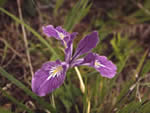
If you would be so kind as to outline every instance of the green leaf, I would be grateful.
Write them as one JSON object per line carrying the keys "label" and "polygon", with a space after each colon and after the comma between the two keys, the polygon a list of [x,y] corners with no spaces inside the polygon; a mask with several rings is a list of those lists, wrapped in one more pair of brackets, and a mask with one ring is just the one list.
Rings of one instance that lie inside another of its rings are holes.
{"label": "green leaf", "polygon": [[141,76],[143,76],[150,71],[150,60],[147,60],[145,65],[144,65],[143,69],[141,73]]}
{"label": "green leaf", "polygon": [[[142,74],[140,73],[143,67],[144,62],[146,58],[149,51],[148,50],[146,51],[145,52],[144,55],[142,57],[136,69],[135,77],[136,76],[136,74],[139,76],[138,74]],[[140,75],[140,76],[142,76]]]}
{"label": "green leaf", "polygon": [[134,113],[141,104],[142,103],[134,101],[126,105],[125,106],[125,107],[116,113]]}
{"label": "green leaf", "polygon": [[0,6],[4,6],[6,4],[7,0],[0,0]]}
{"label": "green leaf", "polygon": [[[19,107],[28,112],[29,113],[35,113],[30,109],[28,108],[23,104],[10,95],[8,94],[0,88],[1,93],[10,100],[14,103]],[[6,112],[1,112],[4,113]]]}
{"label": "green leaf", "polygon": [[120,94],[119,95],[118,97],[117,95],[117,102],[115,103],[119,105],[121,100],[124,96],[128,96],[126,94],[128,93],[129,89],[133,83],[133,80],[132,79],[124,83],[121,84],[123,84],[121,90]]}
{"label": "green leaf", "polygon": [[71,31],[76,24],[80,22],[83,18],[84,17],[86,16],[89,11],[90,7],[91,9],[92,4],[89,4],[88,6],[88,0],[81,0],[79,1],[78,1],[66,17],[65,21],[64,26],[68,31]]}
{"label": "green leaf", "polygon": [[67,113],[70,113],[72,107],[75,103],[76,99],[76,97],[80,95],[80,90],[77,88],[72,84],[68,85],[63,85],[66,87],[62,87],[58,89],[54,92],[54,94],[58,99],[58,96],[60,100],[63,104],[66,109]]}
{"label": "green leaf", "polygon": [[0,113],[12,113],[10,110],[0,107]]}
{"label": "green leaf", "polygon": [[137,113],[150,113],[150,101],[148,102],[147,103],[140,106],[139,109],[138,111],[137,109]]}
{"label": "green leaf", "polygon": [[56,17],[58,13],[58,9],[63,5],[64,1],[65,0],[56,0],[56,4],[54,10],[54,14]]}
{"label": "green leaf", "polygon": [[29,31],[33,33],[40,41],[42,43],[48,48],[50,52],[52,52],[58,59],[59,57],[56,52],[49,44],[44,38],[33,29],[28,25],[26,24],[14,15],[10,13],[4,9],[0,7],[0,11],[4,13],[10,17],[18,23],[24,25],[25,28]]}
{"label": "green leaf", "polygon": [[26,94],[30,96],[34,99],[43,107],[50,110],[50,111],[54,113],[57,111],[51,106],[53,105],[51,105],[43,100],[43,99],[39,97],[28,88],[22,83],[18,80],[16,78],[15,79],[13,75],[11,75],[5,71],[1,66],[0,68],[0,72],[1,76],[2,76],[8,79],[9,80],[14,84],[24,91]]}

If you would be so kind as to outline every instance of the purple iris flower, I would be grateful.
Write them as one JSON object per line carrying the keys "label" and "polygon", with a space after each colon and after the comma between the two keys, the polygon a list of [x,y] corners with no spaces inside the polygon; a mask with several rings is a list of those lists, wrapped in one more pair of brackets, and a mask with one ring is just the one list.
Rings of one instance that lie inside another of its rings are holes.
{"label": "purple iris flower", "polygon": [[[77,34],[76,32],[70,34],[60,27],[60,26],[55,28],[51,25],[49,25],[43,27],[44,34],[45,34],[49,37],[53,37],[57,39],[58,40],[60,40],[65,48],[65,60],[66,61],[62,62],[59,60],[46,62],[40,69],[36,71],[34,76],[32,79],[32,89],[36,94],[40,96],[44,96],[49,93],[50,93],[57,88],[62,85],[65,79],[67,70],[75,66],[86,65],[94,68],[104,77],[111,78],[115,76],[117,68],[116,67],[111,61],[106,58],[108,57],[97,55],[99,54],[93,53],[91,52],[92,48],[96,47],[97,44],[99,40],[98,35],[99,34],[95,31],[88,35],[80,41],[75,52],[73,53],[73,41]],[[82,58],[80,58],[81,55],[86,55]]]}

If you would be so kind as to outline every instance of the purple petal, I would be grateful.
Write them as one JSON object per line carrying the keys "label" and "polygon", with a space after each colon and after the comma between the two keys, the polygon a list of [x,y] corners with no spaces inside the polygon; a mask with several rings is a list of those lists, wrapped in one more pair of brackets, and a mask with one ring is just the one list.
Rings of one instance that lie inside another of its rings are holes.
{"label": "purple petal", "polygon": [[108,60],[107,57],[103,56],[101,56],[97,55],[96,57],[94,66],[96,70],[100,72],[102,76],[109,78],[113,78],[115,76],[117,69],[116,65],[111,62],[113,61]]}
{"label": "purple petal", "polygon": [[108,60],[107,57],[103,56],[99,56],[98,54],[90,53],[86,56],[85,55],[84,61],[81,63],[80,62],[80,66],[82,64],[83,65],[87,65],[93,67],[99,72],[100,72],[101,75],[108,78],[113,78],[115,76],[117,69],[116,65],[111,62],[113,61]]}
{"label": "purple petal", "polygon": [[66,65],[63,63],[59,61],[54,61],[56,62],[48,62],[44,64],[43,65],[37,72],[36,70],[34,77],[32,79],[32,87],[33,93],[34,91],[37,95],[41,96],[44,96],[49,93],[50,93],[61,85],[63,84],[65,77],[67,69],[67,65]]}
{"label": "purple petal", "polygon": [[96,47],[96,43],[97,44],[99,39],[98,36],[98,32],[95,31],[93,32],[92,33],[88,35],[79,42],[77,49],[73,57],[73,59],[74,59],[80,56],[80,55],[84,55],[82,54],[89,52],[92,48]]}
{"label": "purple petal", "polygon": [[91,53],[87,53],[89,54],[87,55],[83,58],[79,58],[72,61],[71,63],[71,67],[83,65],[91,66],[94,67],[95,57],[95,55],[94,54],[90,52]]}
{"label": "purple petal", "polygon": [[61,29],[63,28],[59,26],[55,28],[51,25],[48,25],[43,27],[43,32],[44,32],[46,36],[51,37],[51,36],[57,38],[55,39],[62,40],[63,41],[65,37],[69,37],[71,35],[63,29]]}
{"label": "purple petal", "polygon": [[77,34],[78,33],[74,32],[70,35],[70,39],[69,40],[65,38],[66,43],[67,41],[67,46],[65,50],[65,61],[68,62],[69,62],[72,56],[73,48],[73,41]]}
{"label": "purple petal", "polygon": [[71,34],[69,33],[60,26],[58,26],[57,28],[56,26],[56,30],[61,33],[65,35],[66,36]]}
{"label": "purple petal", "polygon": [[46,25],[48,26],[44,26],[42,27],[44,34],[48,37],[54,37],[59,40],[60,39],[58,33],[57,33],[55,28],[51,25]]}
{"label": "purple petal", "polygon": [[86,65],[86,63],[83,63],[84,59],[82,58],[78,59],[76,59],[71,62],[70,67],[73,67],[83,65],[83,64]]}

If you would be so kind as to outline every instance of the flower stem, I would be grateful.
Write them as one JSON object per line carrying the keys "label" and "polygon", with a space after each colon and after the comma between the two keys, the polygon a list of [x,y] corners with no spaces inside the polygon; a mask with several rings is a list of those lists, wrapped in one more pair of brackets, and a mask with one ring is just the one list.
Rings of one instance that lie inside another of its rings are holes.
{"label": "flower stem", "polygon": [[[81,74],[78,68],[76,67],[75,66],[75,70],[79,79],[80,83],[80,88],[83,94],[85,93],[85,85],[82,78]],[[90,100],[87,96],[86,102],[87,100],[87,104],[88,104],[86,113],[90,113],[90,106],[91,108]]]}
{"label": "flower stem", "polygon": [[90,101],[87,96],[87,105],[88,103],[87,109],[87,113],[90,113],[90,108],[91,106]]}
{"label": "flower stem", "polygon": [[85,94],[85,86],[80,72],[78,68],[76,67],[75,66],[75,70],[79,79],[80,83],[80,88],[83,94],[84,92]]}
{"label": "flower stem", "polygon": [[55,108],[56,108],[54,96],[54,94],[52,92],[51,98],[52,102],[52,106]]}

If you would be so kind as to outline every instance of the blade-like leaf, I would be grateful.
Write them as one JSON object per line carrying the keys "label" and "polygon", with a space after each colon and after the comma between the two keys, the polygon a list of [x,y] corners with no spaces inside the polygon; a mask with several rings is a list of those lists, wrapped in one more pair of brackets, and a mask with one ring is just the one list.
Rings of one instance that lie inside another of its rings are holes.
{"label": "blade-like leaf", "polygon": [[[8,94],[0,88],[1,93],[10,100],[14,103],[19,107],[21,108],[29,113],[35,113],[33,111],[28,108],[23,104],[10,95]],[[1,113],[6,113],[4,112],[0,112]]]}
{"label": "blade-like leaf", "polygon": [[118,113],[134,113],[136,110],[141,104],[142,103],[134,101],[130,103],[124,107],[124,108],[117,112]]}
{"label": "blade-like leaf", "polygon": [[13,113],[7,109],[0,107],[0,113]]}
{"label": "blade-like leaf", "polygon": [[45,39],[32,28],[28,25],[26,24],[14,15],[10,13],[4,9],[0,7],[0,11],[4,13],[10,17],[18,23],[24,25],[25,28],[29,31],[33,33],[40,41],[42,43],[51,51],[49,52],[52,52],[58,59],[59,57],[56,52],[49,44]]}
{"label": "blade-like leaf", "polygon": [[0,68],[0,73],[1,75],[9,80],[14,84],[24,91],[24,92],[30,96],[34,99],[43,107],[50,110],[51,112],[55,113],[56,111],[50,104],[46,102],[41,98],[39,97],[35,94],[28,88],[22,83],[18,80],[16,78],[15,79],[13,75],[11,75],[5,71],[1,66]]}
{"label": "blade-like leaf", "polygon": [[64,25],[64,29],[65,28],[69,31],[71,31],[75,25],[76,24],[80,22],[87,14],[89,12],[89,8],[90,9],[92,5],[90,3],[88,6],[88,0],[81,0],[77,2],[69,13],[66,17]]}

